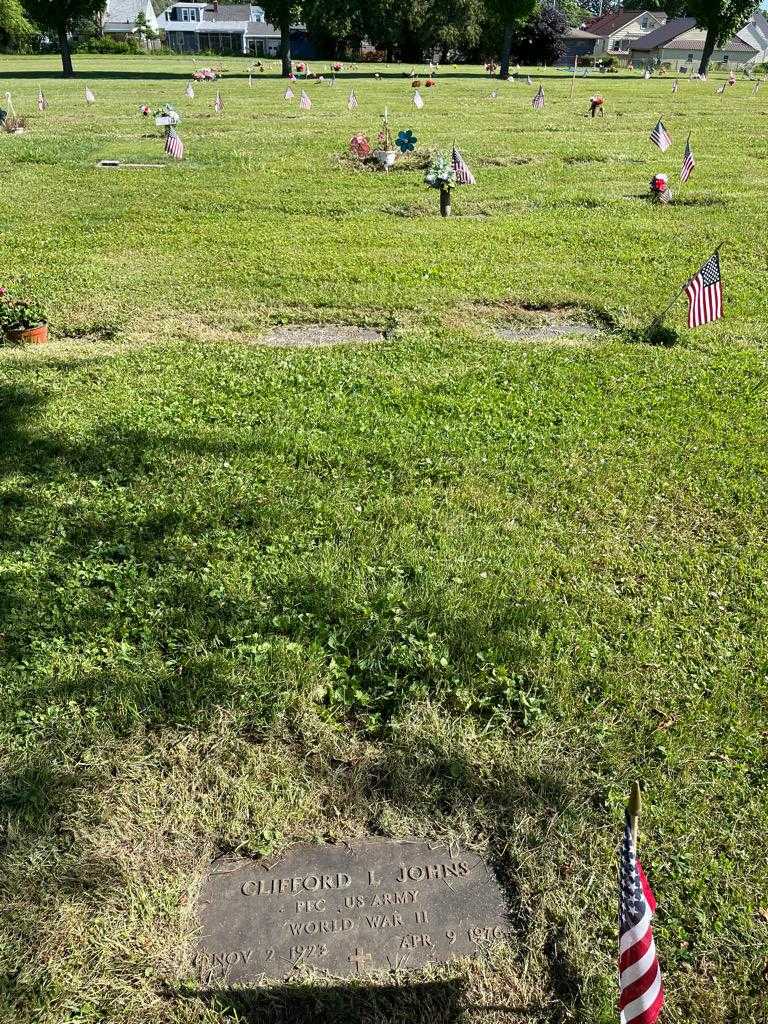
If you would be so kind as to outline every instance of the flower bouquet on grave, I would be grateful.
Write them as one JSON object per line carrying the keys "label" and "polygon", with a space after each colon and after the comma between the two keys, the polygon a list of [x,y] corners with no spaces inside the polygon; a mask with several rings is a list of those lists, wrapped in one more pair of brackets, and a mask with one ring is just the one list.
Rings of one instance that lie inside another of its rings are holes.
{"label": "flower bouquet on grave", "polygon": [[340,73],[343,69],[343,65],[339,62],[334,62],[331,66],[331,70],[335,73]]}
{"label": "flower bouquet on grave", "polygon": [[651,200],[654,202],[666,204],[670,203],[672,199],[672,194],[668,184],[668,177],[666,174],[658,173],[653,176],[649,184]]}
{"label": "flower bouquet on grave", "polygon": [[167,129],[178,124],[181,119],[180,115],[170,104],[166,104],[161,107],[153,111],[155,125],[159,127],[163,127]]}
{"label": "flower bouquet on grave", "polygon": [[604,98],[598,94],[594,96],[590,97],[590,115],[593,119],[598,113],[602,116],[604,116]]}
{"label": "flower bouquet on grave", "polygon": [[438,151],[425,175],[424,182],[429,187],[440,191],[440,212],[442,217],[449,217],[451,213],[451,189],[456,183],[456,172],[451,161],[442,153]]}
{"label": "flower bouquet on grave", "polygon": [[493,60],[487,61],[484,66],[484,69],[489,76],[494,76],[497,70],[497,66]]}
{"label": "flower bouquet on grave", "polygon": [[195,81],[215,81],[217,78],[217,73],[211,68],[202,68],[195,71],[192,76]]}
{"label": "flower bouquet on grave", "polygon": [[349,145],[350,151],[358,160],[363,161],[371,155],[372,149],[369,139],[364,133],[357,133],[351,139]]}
{"label": "flower bouquet on grave", "polygon": [[34,301],[20,298],[13,298],[5,288],[0,287],[0,331],[6,340],[17,343],[45,343],[48,339],[48,325],[45,313],[40,305]]}
{"label": "flower bouquet on grave", "polygon": [[387,110],[386,107],[382,116],[382,127],[378,134],[379,149],[375,150],[373,154],[381,166],[387,170],[394,165],[397,154],[397,151],[393,148]]}

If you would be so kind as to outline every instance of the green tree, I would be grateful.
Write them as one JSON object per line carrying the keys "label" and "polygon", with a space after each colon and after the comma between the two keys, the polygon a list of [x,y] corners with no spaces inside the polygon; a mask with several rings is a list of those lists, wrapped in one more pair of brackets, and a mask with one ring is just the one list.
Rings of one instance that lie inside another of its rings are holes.
{"label": "green tree", "polygon": [[40,29],[49,32],[57,38],[60,48],[64,77],[74,77],[74,73],[69,40],[69,35],[74,31],[78,21],[92,17],[107,6],[105,0],[23,0],[23,6],[28,16]]}
{"label": "green tree", "polygon": [[29,36],[32,32],[32,28],[25,16],[21,6],[20,0],[0,0],[0,47],[10,47]]}
{"label": "green tree", "polygon": [[520,24],[526,22],[533,12],[537,5],[537,0],[487,0],[489,16],[501,35],[500,68],[500,78],[507,79],[509,75],[510,56],[515,27]]}
{"label": "green tree", "polygon": [[301,8],[292,0],[266,0],[262,4],[267,21],[279,27],[281,36],[280,53],[282,68],[282,77],[288,77],[291,73],[291,58],[290,31],[291,25],[297,23],[301,14]]}
{"label": "green tree", "polygon": [[691,17],[695,17],[699,27],[707,30],[703,52],[699,68],[699,74],[706,74],[714,49],[725,42],[744,25],[757,6],[754,0],[686,0],[686,13]]}

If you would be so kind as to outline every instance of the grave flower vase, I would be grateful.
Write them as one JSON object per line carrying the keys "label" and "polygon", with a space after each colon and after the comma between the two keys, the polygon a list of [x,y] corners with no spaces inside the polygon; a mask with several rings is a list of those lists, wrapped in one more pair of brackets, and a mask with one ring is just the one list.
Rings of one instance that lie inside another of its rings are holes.
{"label": "grave flower vase", "polygon": [[14,344],[43,344],[49,341],[49,329],[47,324],[43,324],[32,327],[5,328],[5,336],[8,341]]}

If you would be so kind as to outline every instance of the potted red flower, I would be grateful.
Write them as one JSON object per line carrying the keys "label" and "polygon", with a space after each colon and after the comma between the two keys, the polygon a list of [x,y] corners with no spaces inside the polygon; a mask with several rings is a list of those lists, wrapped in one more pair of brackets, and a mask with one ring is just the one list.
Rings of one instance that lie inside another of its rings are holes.
{"label": "potted red flower", "polygon": [[40,344],[47,342],[49,332],[47,320],[44,311],[35,301],[17,298],[13,298],[6,289],[0,287],[0,328],[6,340],[21,344],[25,343]]}

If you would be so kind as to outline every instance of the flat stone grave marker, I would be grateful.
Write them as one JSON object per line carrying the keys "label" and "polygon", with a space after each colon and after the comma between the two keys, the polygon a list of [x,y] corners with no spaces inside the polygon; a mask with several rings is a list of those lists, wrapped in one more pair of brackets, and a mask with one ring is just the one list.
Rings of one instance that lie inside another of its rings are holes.
{"label": "flat stone grave marker", "polygon": [[242,858],[221,859],[213,863],[202,887],[198,916],[201,932],[194,960],[202,984],[242,983],[293,976],[305,967],[344,978],[379,970],[405,970],[479,954],[489,944],[512,934],[503,892],[486,860],[475,852],[418,842],[365,841],[346,845],[296,845],[272,866]]}

